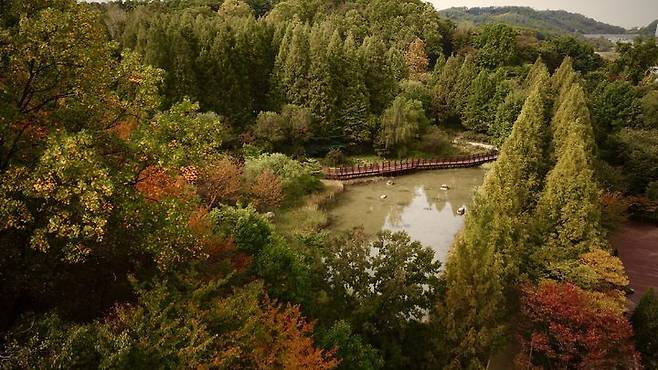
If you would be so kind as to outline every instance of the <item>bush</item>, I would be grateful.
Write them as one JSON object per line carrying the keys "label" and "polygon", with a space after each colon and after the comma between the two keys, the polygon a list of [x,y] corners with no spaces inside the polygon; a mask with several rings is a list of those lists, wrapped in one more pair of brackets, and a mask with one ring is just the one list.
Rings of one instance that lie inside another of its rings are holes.
{"label": "bush", "polygon": [[249,184],[253,184],[258,176],[267,170],[279,178],[281,182],[285,200],[290,201],[302,195],[321,189],[321,182],[312,173],[310,169],[299,162],[283,154],[276,153],[274,154],[263,154],[254,158],[248,158],[245,167],[245,175]]}
{"label": "bush", "polygon": [[433,155],[448,155],[452,154],[453,148],[451,141],[447,134],[438,128],[436,127],[432,127],[423,135],[422,135],[417,148],[421,152]]}
{"label": "bush", "polygon": [[283,193],[281,180],[273,174],[271,170],[267,169],[256,177],[249,190],[250,199],[259,211],[269,211],[278,207],[283,199]]}
{"label": "bush", "polygon": [[637,349],[642,354],[642,362],[646,369],[654,369],[658,368],[658,336],[655,334],[658,333],[658,296],[653,289],[649,289],[642,297],[631,318],[634,331],[634,338]]}
{"label": "bush", "polygon": [[199,193],[205,201],[209,209],[214,207],[219,203],[234,202],[237,198],[241,189],[242,179],[242,169],[233,159],[226,157],[217,161],[210,163],[202,168],[200,178],[197,184]]}
{"label": "bush", "polygon": [[326,155],[323,161],[325,165],[333,167],[341,165],[343,165],[346,163],[347,159],[343,153],[340,149],[331,149]]}
{"label": "bush", "polygon": [[250,206],[246,208],[224,207],[213,211],[210,216],[218,233],[226,237],[232,237],[235,241],[236,245],[239,249],[252,254],[256,254],[265,248],[271,241],[273,230],[271,225],[263,216],[258,213],[254,207]]}

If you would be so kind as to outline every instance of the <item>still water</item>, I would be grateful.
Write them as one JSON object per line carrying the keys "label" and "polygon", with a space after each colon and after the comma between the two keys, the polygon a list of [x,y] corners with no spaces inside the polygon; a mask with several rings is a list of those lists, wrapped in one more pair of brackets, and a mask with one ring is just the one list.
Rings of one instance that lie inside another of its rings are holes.
{"label": "still water", "polygon": [[[367,233],[374,234],[382,230],[399,231],[406,231],[412,239],[434,249],[439,260],[445,262],[447,255],[456,235],[464,226],[464,217],[457,214],[459,207],[468,207],[477,186],[481,185],[485,172],[482,168],[427,171],[392,179],[394,184],[388,186],[386,181],[357,185],[348,185],[343,193],[339,195],[334,206],[329,211],[333,230],[348,230],[361,225]],[[442,184],[449,185],[449,190],[441,190]],[[387,199],[380,199],[384,194]]]}

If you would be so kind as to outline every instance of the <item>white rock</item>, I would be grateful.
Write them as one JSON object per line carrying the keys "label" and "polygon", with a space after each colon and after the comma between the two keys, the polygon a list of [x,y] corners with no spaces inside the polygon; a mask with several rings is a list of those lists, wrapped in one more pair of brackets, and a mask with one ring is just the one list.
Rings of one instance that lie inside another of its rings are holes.
{"label": "white rock", "polygon": [[460,207],[457,211],[458,215],[464,215],[466,212],[466,208],[464,207]]}
{"label": "white rock", "polygon": [[387,199],[388,196],[386,195],[382,195],[381,194],[380,199],[385,200],[383,199]]}
{"label": "white rock", "polygon": [[444,184],[440,186],[441,190],[448,190],[451,188],[446,184]]}

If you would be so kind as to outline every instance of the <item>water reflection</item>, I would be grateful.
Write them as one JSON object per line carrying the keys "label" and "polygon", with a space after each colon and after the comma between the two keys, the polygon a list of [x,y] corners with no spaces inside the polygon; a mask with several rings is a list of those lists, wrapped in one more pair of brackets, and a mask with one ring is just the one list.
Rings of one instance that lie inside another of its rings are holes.
{"label": "water reflection", "polygon": [[[456,235],[463,226],[464,218],[457,213],[460,207],[468,206],[476,187],[482,183],[485,171],[478,168],[424,172],[394,179],[394,185],[390,186],[383,182],[362,185],[348,186],[330,212],[333,228],[337,230],[348,230],[357,226],[363,226],[366,232],[373,234],[381,230],[406,231],[413,239],[433,248],[439,260],[444,261]],[[447,184],[451,190],[441,190],[441,184]],[[380,199],[384,195],[387,199]]]}

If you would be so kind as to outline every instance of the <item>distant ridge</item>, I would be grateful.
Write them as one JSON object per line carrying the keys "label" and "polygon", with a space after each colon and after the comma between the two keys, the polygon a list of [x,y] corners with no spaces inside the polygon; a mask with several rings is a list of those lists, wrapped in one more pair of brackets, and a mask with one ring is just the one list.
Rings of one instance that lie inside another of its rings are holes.
{"label": "distant ridge", "polygon": [[505,6],[499,7],[450,8],[440,11],[441,15],[457,22],[467,21],[476,24],[482,24],[498,22],[505,23],[510,25],[534,29],[549,33],[572,34],[622,34],[628,32],[624,28],[600,22],[582,15],[561,10],[536,10],[530,7]]}
{"label": "distant ridge", "polygon": [[645,27],[641,28],[637,30],[637,33],[645,37],[650,37],[654,36],[658,37],[658,20],[655,20]]}

